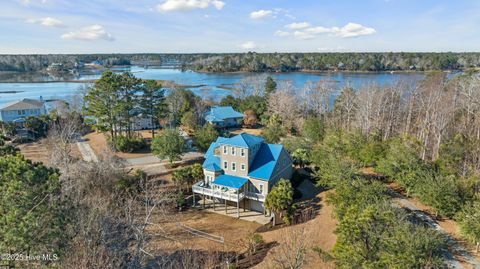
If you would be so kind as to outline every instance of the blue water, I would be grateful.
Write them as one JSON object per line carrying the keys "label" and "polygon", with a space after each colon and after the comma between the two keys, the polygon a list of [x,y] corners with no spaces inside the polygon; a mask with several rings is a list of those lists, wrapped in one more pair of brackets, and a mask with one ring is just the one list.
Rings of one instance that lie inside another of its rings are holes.
{"label": "blue water", "polygon": [[[244,78],[250,76],[257,76],[260,74],[244,73],[231,73],[225,74],[213,73],[200,73],[189,71],[184,72],[174,69],[146,69],[138,67],[133,67],[129,70],[137,77],[144,79],[172,80],[181,85],[207,85],[201,87],[189,88],[196,94],[206,99],[218,100],[228,94],[232,94],[232,91],[220,88],[221,85],[232,86],[239,83]],[[285,80],[291,80],[296,88],[302,88],[307,81],[315,82],[322,80],[329,81],[333,81],[337,88],[340,89],[347,84],[355,88],[359,88],[370,83],[375,83],[381,85],[392,84],[401,80],[410,80],[417,81],[423,78],[422,73],[272,73],[271,75],[276,81]],[[82,75],[75,78],[76,82],[56,82],[26,83],[0,83],[0,106],[9,102],[24,98],[38,99],[41,95],[44,99],[58,98],[67,100],[74,95],[81,94],[82,90],[90,85],[83,81],[88,80],[97,79],[101,74],[90,74],[88,75]],[[1,93],[5,91],[17,91],[17,93]],[[48,81],[47,77],[44,81]]]}

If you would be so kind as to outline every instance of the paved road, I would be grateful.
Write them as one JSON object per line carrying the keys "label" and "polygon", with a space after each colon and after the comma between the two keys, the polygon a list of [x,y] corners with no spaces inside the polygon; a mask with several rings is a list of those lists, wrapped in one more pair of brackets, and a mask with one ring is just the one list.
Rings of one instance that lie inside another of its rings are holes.
{"label": "paved road", "polygon": [[[168,173],[169,172],[165,165],[168,164],[168,161],[162,160],[155,156],[146,156],[144,157],[134,158],[130,158],[126,159],[126,165],[129,167],[142,170],[148,175],[152,176],[156,176]],[[182,155],[182,160],[177,163],[192,161],[191,160],[199,159],[203,157],[203,154],[196,152],[189,152]]]}
{"label": "paved road", "polygon": [[[150,164],[167,163],[167,161],[166,160],[162,160],[155,156],[146,156],[144,157],[134,158],[130,158],[126,159],[127,165],[131,166],[146,165]],[[182,161],[186,161],[195,159],[203,157],[203,154],[202,154],[198,152],[188,152],[183,155],[182,156]]]}
{"label": "paved road", "polygon": [[82,156],[85,161],[90,162],[98,162],[98,159],[96,155],[90,146],[86,141],[79,141],[78,140],[77,145]]}
{"label": "paved road", "polygon": [[[445,253],[445,257],[447,261],[449,268],[468,269],[480,269],[480,260],[479,260],[468,252],[462,245],[447,232],[434,220],[427,214],[408,200],[409,199],[400,196],[393,199],[393,203],[403,208],[409,209],[411,211],[420,219],[425,222],[428,226],[436,230],[445,236],[447,243],[451,248],[448,253]],[[457,257],[459,257],[462,261],[470,266],[466,268],[459,262]]]}

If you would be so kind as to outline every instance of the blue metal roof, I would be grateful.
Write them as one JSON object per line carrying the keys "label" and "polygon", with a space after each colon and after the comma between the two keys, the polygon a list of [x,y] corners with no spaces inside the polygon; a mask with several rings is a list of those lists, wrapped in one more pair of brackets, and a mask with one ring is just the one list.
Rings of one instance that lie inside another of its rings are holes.
{"label": "blue metal roof", "polygon": [[259,179],[268,180],[271,178],[273,172],[281,153],[283,149],[283,146],[278,144],[262,144],[260,149],[251,165],[249,171],[248,176]]}
{"label": "blue metal roof", "polygon": [[205,160],[203,164],[203,168],[210,171],[222,171],[220,163],[220,158],[214,155],[214,151],[216,147],[218,147],[220,143],[228,139],[223,137],[218,137],[216,141],[210,145],[210,146],[205,155]]}
{"label": "blue metal roof", "polygon": [[216,178],[213,182],[213,184],[219,185],[236,189],[238,189],[244,185],[248,180],[249,179],[241,177],[229,175],[221,175],[217,177]]}
{"label": "blue metal roof", "polygon": [[222,144],[231,145],[240,147],[249,148],[256,144],[263,142],[265,140],[261,137],[252,135],[246,133],[242,133],[238,135],[237,135],[222,142]]}
{"label": "blue metal roof", "polygon": [[243,118],[243,114],[234,110],[231,106],[215,106],[211,107],[210,111],[206,113],[205,118],[208,122],[221,122],[229,118]]}

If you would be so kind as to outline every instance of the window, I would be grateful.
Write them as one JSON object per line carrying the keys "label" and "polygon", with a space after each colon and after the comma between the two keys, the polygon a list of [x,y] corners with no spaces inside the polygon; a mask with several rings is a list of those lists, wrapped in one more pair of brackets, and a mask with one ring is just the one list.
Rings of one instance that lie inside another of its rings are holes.
{"label": "window", "polygon": [[259,184],[259,190],[262,195],[263,193],[263,184]]}
{"label": "window", "polygon": [[227,154],[228,150],[227,152],[227,146],[223,146],[223,153],[226,154]]}
{"label": "window", "polygon": [[244,157],[245,155],[245,149],[242,148],[241,151],[241,156]]}
{"label": "window", "polygon": [[235,147],[231,147],[231,153],[232,155],[236,155],[236,148]]}
{"label": "window", "polygon": [[241,170],[244,171],[245,171],[245,164],[241,164]]}
{"label": "window", "polygon": [[232,168],[231,166],[232,170],[231,168],[232,171],[236,171],[236,164],[237,163],[233,162],[231,164]]}
{"label": "window", "polygon": [[228,162],[226,161],[224,161],[224,168],[225,170],[228,169]]}

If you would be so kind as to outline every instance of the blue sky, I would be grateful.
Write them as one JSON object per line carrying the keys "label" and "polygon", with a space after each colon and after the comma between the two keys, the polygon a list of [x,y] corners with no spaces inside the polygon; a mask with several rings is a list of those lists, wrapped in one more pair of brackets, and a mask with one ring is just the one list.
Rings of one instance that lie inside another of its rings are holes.
{"label": "blue sky", "polygon": [[0,54],[17,53],[105,53],[156,52],[160,53],[191,52],[243,52],[247,51],[268,52],[400,51],[480,51],[480,1],[474,0],[264,0],[52,0],[0,0]]}

